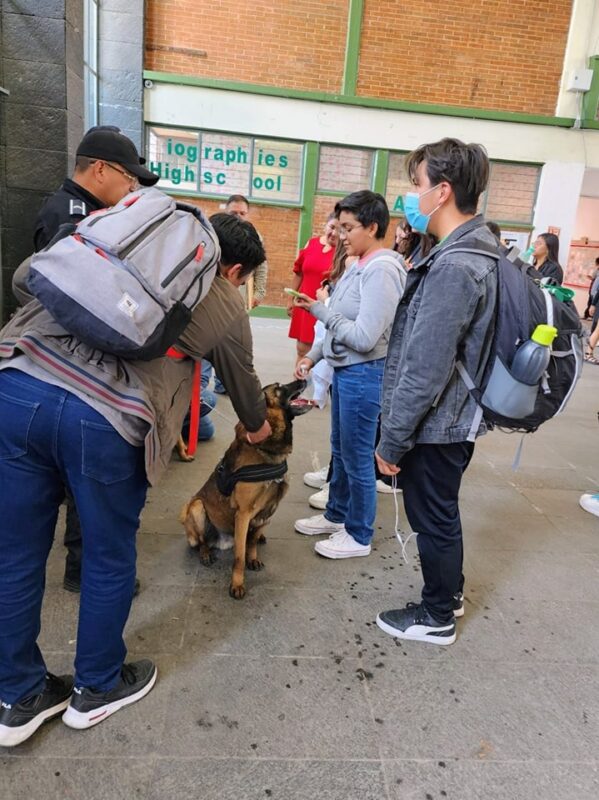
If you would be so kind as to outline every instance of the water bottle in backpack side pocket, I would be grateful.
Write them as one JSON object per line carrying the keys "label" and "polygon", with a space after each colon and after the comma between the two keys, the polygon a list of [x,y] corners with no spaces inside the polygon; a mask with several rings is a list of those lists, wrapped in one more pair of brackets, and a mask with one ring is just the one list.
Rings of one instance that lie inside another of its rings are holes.
{"label": "water bottle in backpack side pocket", "polygon": [[513,359],[510,370],[513,378],[522,383],[530,385],[537,385],[548,368],[551,352],[551,345],[558,332],[554,326],[539,324],[535,329],[530,338],[519,347]]}

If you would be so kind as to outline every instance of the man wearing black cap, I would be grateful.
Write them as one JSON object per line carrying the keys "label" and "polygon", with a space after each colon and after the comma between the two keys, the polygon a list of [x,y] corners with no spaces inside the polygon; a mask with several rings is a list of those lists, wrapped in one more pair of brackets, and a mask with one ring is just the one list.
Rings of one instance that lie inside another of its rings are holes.
{"label": "man wearing black cap", "polygon": [[75,224],[92,212],[115,204],[139,185],[153,186],[159,178],[143,166],[145,159],[140,157],[133,142],[113,126],[99,126],[90,129],[83,138],[76,151],[76,164],[72,179],[67,178],[59,189],[46,200],[37,217],[34,235],[34,246],[36,252],[44,248],[52,239],[62,224],[71,222]]}
{"label": "man wearing black cap", "polygon": [[[63,223],[76,224],[90,213],[116,204],[127,194],[141,185],[152,186],[157,182],[158,176],[144,168],[145,159],[140,157],[133,142],[113,126],[98,126],[90,129],[81,140],[76,152],[76,164],[72,179],[67,178],[59,189],[47,198],[37,217],[34,235],[34,248],[36,252],[47,246]],[[64,588],[73,592],[79,592],[81,581],[81,559],[82,543],[80,523],[72,498],[68,496],[66,503],[66,523],[64,544],[68,551],[65,565]]]}

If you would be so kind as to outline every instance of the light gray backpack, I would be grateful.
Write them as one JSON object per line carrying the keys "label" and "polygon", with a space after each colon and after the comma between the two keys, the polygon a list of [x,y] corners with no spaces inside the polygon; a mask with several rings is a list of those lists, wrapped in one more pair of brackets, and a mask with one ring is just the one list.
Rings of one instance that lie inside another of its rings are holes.
{"label": "light gray backpack", "polygon": [[193,310],[206,294],[216,273],[220,254],[218,239],[206,217],[196,206],[178,203],[156,188],[145,188],[128,195],[115,206],[92,214],[81,221],[73,232],[35,255],[32,259],[28,284],[31,291],[61,326],[90,346],[130,359],[148,360],[165,354],[187,326]]}

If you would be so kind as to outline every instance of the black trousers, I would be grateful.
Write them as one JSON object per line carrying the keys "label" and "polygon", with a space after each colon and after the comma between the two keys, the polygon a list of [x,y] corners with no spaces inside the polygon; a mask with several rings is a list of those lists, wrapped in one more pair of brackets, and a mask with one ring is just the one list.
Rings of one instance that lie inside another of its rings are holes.
{"label": "black trousers", "polygon": [[458,502],[461,479],[472,457],[475,444],[466,442],[448,444],[417,444],[400,462],[401,471],[398,477],[398,485],[402,488],[406,514],[412,530],[418,533],[417,540],[424,583],[422,600],[426,608],[433,617],[442,622],[449,621],[453,616],[453,596],[464,589],[462,530]]}
{"label": "black trousers", "polygon": [[80,521],[78,514],[72,495],[67,490],[66,497],[66,524],[64,538],[64,544],[68,551],[66,559],[65,575],[69,580],[79,581],[81,573],[82,543],[82,537]]}

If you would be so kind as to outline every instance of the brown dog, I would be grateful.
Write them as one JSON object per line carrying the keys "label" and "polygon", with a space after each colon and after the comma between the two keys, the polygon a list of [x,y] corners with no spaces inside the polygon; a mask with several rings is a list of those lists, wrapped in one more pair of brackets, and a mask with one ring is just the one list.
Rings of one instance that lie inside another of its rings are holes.
{"label": "brown dog", "polygon": [[187,539],[191,547],[199,547],[199,556],[206,566],[214,560],[213,550],[218,547],[226,549],[222,541],[234,534],[234,563],[229,593],[236,600],[245,596],[245,566],[253,570],[260,570],[264,564],[258,559],[257,544],[263,537],[262,531],[276,510],[288,487],[286,475],[286,459],[292,450],[292,420],[312,408],[309,403],[295,402],[305,387],[305,381],[296,381],[286,385],[272,384],[264,388],[267,408],[267,417],[273,433],[259,445],[249,445],[245,429],[240,422],[235,429],[235,439],[226,452],[224,457],[203,486],[183,508],[179,518],[185,528]]}

